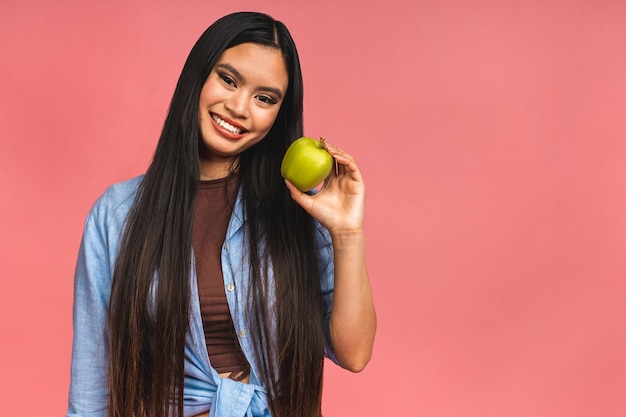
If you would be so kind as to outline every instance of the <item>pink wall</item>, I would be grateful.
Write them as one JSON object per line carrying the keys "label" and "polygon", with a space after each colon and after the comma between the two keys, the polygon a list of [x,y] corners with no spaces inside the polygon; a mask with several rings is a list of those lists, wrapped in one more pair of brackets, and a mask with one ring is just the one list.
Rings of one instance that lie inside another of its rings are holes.
{"label": "pink wall", "polygon": [[380,321],[374,359],[363,373],[354,375],[328,366],[324,404],[325,416],[525,417],[529,416],[614,417],[626,415],[626,144],[626,3],[621,1],[540,1],[522,2],[442,0],[369,2],[209,1],[107,2],[25,0],[0,4],[0,224],[1,416],[65,414],[71,339],[72,274],[84,218],[91,204],[108,184],[143,172],[149,160],[177,77],[191,45],[208,24],[226,12],[245,9],[263,10],[286,22],[298,43],[304,67],[307,135],[326,137],[355,154],[368,183],[368,256]]}

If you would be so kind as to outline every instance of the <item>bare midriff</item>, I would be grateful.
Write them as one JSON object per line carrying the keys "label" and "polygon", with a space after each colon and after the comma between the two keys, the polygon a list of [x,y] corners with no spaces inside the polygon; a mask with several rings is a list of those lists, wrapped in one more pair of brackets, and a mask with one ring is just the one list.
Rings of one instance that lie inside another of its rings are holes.
{"label": "bare midriff", "polygon": [[[250,378],[249,374],[242,379],[235,379],[236,381],[244,383],[249,383]],[[232,376],[233,372],[225,372],[227,373],[222,373],[221,372],[220,377],[225,378],[229,378]]]}

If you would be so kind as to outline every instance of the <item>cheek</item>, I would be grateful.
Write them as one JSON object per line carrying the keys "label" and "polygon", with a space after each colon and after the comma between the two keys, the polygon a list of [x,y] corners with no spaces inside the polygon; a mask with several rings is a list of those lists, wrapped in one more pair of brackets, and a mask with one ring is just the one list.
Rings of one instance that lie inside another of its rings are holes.
{"label": "cheek", "polygon": [[203,91],[200,96],[200,105],[204,107],[208,106],[215,101],[215,99],[210,90],[203,90]]}
{"label": "cheek", "polygon": [[276,112],[270,112],[267,114],[265,114],[262,120],[263,128],[264,130],[269,131],[275,122],[278,115],[278,111],[274,111]]}
{"label": "cheek", "polygon": [[208,105],[214,102],[218,99],[219,93],[218,86],[215,85],[215,80],[209,78],[205,83],[201,91],[200,96],[200,104]]}

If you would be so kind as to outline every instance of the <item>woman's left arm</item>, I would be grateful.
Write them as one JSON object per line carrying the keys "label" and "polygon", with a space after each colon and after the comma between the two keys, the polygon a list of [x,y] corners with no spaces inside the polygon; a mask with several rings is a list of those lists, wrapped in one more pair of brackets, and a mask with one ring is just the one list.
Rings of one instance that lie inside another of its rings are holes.
{"label": "woman's left arm", "polygon": [[356,373],[364,369],[371,357],[376,329],[376,316],[366,263],[365,250],[364,220],[365,186],[359,169],[352,156],[327,142],[325,146],[337,163],[337,170],[330,175],[319,192],[313,196],[300,192],[290,183],[286,181],[293,199],[328,230],[332,239],[334,255],[335,281],[333,304],[330,316],[329,330],[331,342],[337,359],[342,367]]}

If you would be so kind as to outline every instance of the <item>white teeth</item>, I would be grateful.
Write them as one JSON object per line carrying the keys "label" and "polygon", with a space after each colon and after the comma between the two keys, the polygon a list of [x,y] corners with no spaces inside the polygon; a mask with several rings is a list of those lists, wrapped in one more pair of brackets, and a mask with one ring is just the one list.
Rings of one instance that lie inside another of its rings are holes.
{"label": "white teeth", "polygon": [[212,115],[213,120],[221,127],[225,129],[234,134],[239,134],[243,131],[242,130],[234,126],[219,118],[215,115]]}

